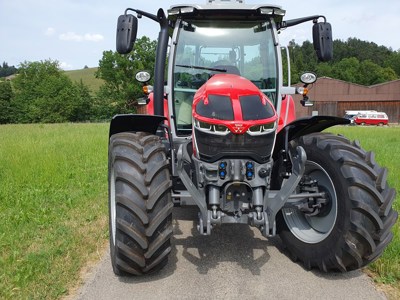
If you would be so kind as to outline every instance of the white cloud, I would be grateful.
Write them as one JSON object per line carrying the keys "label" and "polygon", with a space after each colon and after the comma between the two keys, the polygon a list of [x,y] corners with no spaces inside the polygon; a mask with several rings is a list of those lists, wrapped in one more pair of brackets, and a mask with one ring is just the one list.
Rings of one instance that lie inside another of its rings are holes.
{"label": "white cloud", "polygon": [[69,32],[61,34],[60,33],[59,38],[60,40],[69,41],[74,41],[79,42],[83,41],[98,42],[104,40],[104,38],[102,35],[98,34],[93,34],[87,33],[83,35],[78,34],[74,32]]}
{"label": "white cloud", "polygon": [[98,34],[86,34],[85,33],[84,38],[86,41],[98,42],[104,40],[104,37],[102,35]]}
{"label": "white cloud", "polygon": [[78,41],[78,42],[83,40],[83,38],[82,36],[77,34],[73,32],[66,32],[68,33],[63,33],[59,35],[60,40],[71,41]]}
{"label": "white cloud", "polygon": [[52,27],[48,27],[45,31],[45,35],[47,36],[51,36],[55,34],[56,30]]}
{"label": "white cloud", "polygon": [[59,65],[60,68],[64,70],[69,70],[73,69],[73,66],[65,62],[60,62]]}

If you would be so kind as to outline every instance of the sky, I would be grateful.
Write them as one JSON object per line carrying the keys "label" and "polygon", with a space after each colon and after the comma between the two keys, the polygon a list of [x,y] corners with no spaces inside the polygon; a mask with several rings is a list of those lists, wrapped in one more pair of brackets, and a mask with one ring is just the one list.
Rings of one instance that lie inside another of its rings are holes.
{"label": "sky", "polygon": [[[0,64],[4,62],[17,67],[20,63],[28,61],[41,61],[49,59],[59,62],[61,68],[67,70],[81,69],[85,66],[96,67],[104,51],[109,50],[115,51],[115,37],[117,18],[128,7],[144,10],[155,14],[160,7],[166,10],[173,4],[184,4],[197,3],[204,4],[207,0],[153,0],[149,1],[127,0],[119,0],[115,1],[105,0],[0,0]],[[245,4],[272,3],[279,5],[286,10],[286,20],[313,15],[325,15],[332,26],[333,38],[345,41],[350,37],[354,37],[388,47],[395,51],[400,50],[400,36],[398,32],[400,25],[400,0],[349,0],[345,1],[331,0],[310,0],[306,1],[292,0],[247,0]],[[293,38],[298,45],[306,40],[312,40],[312,22],[285,29],[280,36],[281,45],[286,45]],[[143,17],[139,22],[138,36],[148,35],[153,40],[157,38],[159,25]]]}

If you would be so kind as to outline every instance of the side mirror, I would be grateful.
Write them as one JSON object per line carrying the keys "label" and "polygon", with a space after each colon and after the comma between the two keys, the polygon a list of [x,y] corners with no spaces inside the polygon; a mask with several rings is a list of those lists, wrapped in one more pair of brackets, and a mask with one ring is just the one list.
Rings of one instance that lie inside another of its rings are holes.
{"label": "side mirror", "polygon": [[313,40],[314,48],[316,52],[318,59],[323,62],[330,61],[333,57],[333,50],[332,29],[330,23],[325,22],[323,23],[315,23],[313,26]]}
{"label": "side mirror", "polygon": [[119,16],[117,24],[116,41],[116,48],[118,53],[122,54],[126,54],[132,51],[134,43],[136,39],[137,31],[137,26],[138,22],[136,17],[130,14],[127,14]]}

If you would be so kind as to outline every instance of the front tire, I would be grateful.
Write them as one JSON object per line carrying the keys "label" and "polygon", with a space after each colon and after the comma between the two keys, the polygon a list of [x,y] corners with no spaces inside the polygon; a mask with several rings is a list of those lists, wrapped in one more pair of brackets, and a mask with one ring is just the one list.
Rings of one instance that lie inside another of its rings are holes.
{"label": "front tire", "polygon": [[328,203],[317,216],[306,215],[299,210],[292,208],[283,208],[277,216],[278,232],[290,255],[293,259],[302,261],[305,267],[309,269],[316,267],[325,272],[332,270],[347,271],[359,269],[377,259],[382,253],[393,237],[391,230],[397,219],[397,213],[391,208],[395,197],[395,190],[387,186],[386,181],[387,170],[381,167],[375,162],[373,153],[364,151],[357,143],[352,143],[344,137],[323,133],[315,133],[301,137],[297,140],[291,142],[293,147],[302,146],[306,152],[307,158],[305,176],[318,181],[318,188],[327,194]]}
{"label": "front tire", "polygon": [[109,221],[111,262],[115,275],[142,275],[151,273],[160,269],[167,263],[169,253],[171,252],[170,239],[172,235],[172,202],[170,193],[171,183],[169,165],[165,152],[165,148],[157,136],[145,133],[135,133],[126,132],[115,134],[110,138],[109,149]]}

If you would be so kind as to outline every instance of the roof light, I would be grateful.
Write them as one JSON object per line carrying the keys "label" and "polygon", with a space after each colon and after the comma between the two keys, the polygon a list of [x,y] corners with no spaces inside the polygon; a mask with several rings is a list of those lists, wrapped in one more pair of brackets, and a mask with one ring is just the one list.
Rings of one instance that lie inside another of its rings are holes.
{"label": "roof light", "polygon": [[239,3],[243,3],[244,5],[245,1],[243,0],[207,0],[208,4],[213,4],[211,3],[220,4],[224,4],[226,3],[231,4],[232,2],[235,3],[233,2]]}
{"label": "roof light", "polygon": [[271,8],[260,8],[260,10],[261,14],[270,15],[272,15],[274,10]]}
{"label": "roof light", "polygon": [[261,7],[260,9],[260,13],[262,14],[269,15],[275,15],[284,16],[286,12],[285,10],[278,8],[265,7]]}
{"label": "roof light", "polygon": [[187,13],[191,13],[195,10],[194,9],[193,7],[183,7],[180,9],[180,13],[184,14]]}
{"label": "roof light", "polygon": [[168,9],[168,14],[171,15],[186,14],[195,12],[194,11],[194,7],[186,6],[182,7],[174,7],[169,10]]}

